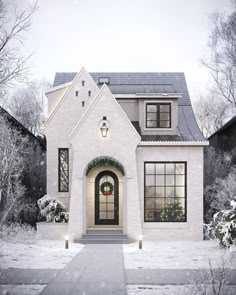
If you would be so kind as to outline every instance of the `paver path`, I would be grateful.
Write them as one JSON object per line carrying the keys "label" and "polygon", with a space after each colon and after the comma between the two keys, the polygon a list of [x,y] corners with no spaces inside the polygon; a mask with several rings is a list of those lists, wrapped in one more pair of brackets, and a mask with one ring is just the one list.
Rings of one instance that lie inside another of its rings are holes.
{"label": "paver path", "polygon": [[105,295],[107,294],[122,295],[126,294],[125,270],[124,269],[122,245],[100,244],[93,244],[89,245],[86,245],[82,250],[64,269],[57,273],[56,277],[54,278],[40,294],[41,295],[95,295]]}

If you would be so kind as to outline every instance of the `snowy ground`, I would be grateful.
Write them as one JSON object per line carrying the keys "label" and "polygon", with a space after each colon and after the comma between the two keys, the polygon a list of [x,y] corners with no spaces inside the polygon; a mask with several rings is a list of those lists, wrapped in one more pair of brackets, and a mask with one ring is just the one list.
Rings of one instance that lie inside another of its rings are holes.
{"label": "snowy ground", "polygon": [[70,243],[69,249],[64,249],[64,241],[37,240],[33,243],[27,244],[25,243],[0,241],[0,268],[6,269],[9,268],[39,269],[62,269],[83,247],[83,245]]}
{"label": "snowy ground", "polygon": [[[204,286],[186,285],[185,286],[181,285],[167,285],[163,286],[143,285],[130,285],[128,286],[127,287],[127,294],[130,295],[191,295],[189,294],[194,295],[211,294],[212,286],[208,286],[204,285]],[[230,286],[229,288],[229,292],[227,293],[222,293],[220,294],[225,294],[232,295],[236,294],[236,287],[234,286]],[[201,290],[197,290],[200,286],[200,289],[205,290],[205,286],[208,291],[208,293],[201,292]],[[227,286],[226,289],[227,291]]]}
{"label": "snowy ground", "polygon": [[209,259],[211,262],[213,268],[218,268],[223,256],[228,268],[235,268],[236,262],[236,251],[234,247],[231,251],[222,249],[219,248],[218,241],[210,241],[190,242],[186,241],[180,242],[152,242],[144,241],[142,250],[138,250],[138,243],[123,245],[124,252],[125,268],[128,269],[192,269],[209,268]]}
{"label": "snowy ground", "polygon": [[38,295],[45,287],[45,285],[0,285],[0,294],[5,295]]}

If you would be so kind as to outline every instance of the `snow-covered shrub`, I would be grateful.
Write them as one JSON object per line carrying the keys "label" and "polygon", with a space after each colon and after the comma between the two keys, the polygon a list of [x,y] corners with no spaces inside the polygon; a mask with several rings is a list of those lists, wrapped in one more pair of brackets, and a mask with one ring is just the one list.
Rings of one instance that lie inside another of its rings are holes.
{"label": "snow-covered shrub", "polygon": [[40,214],[44,217],[45,217],[47,222],[68,222],[68,214],[64,205],[62,202],[48,195],[45,195],[45,196],[38,200],[37,202],[40,210]]}
{"label": "snow-covered shrub", "polygon": [[214,232],[214,226],[212,222],[208,224],[203,224],[203,232],[204,240],[212,240],[216,238]]}
{"label": "snow-covered shrub", "polygon": [[215,213],[228,207],[230,203],[230,200],[232,200],[236,194],[236,168],[232,167],[229,173],[223,178],[216,178],[213,184],[209,186],[206,187],[204,191],[204,199],[205,217],[205,221],[209,223],[212,218],[212,217]]}
{"label": "snow-covered shrub", "polygon": [[215,229],[214,231],[215,235],[219,240],[221,245],[225,247],[229,247],[233,244],[236,239],[236,200],[232,200],[229,205],[233,208],[232,209],[226,210],[222,210],[215,214],[214,217]]}
{"label": "snow-covered shrub", "polygon": [[3,224],[0,229],[0,239],[7,241],[20,242],[22,243],[23,242],[31,243],[35,241],[36,239],[36,230],[32,227],[30,225],[24,224],[15,223],[12,223],[8,224]]}

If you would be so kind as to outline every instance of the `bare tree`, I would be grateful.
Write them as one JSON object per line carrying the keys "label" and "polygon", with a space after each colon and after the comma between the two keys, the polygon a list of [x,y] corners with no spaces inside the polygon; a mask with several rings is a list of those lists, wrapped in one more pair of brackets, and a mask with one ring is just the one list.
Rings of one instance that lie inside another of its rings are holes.
{"label": "bare tree", "polygon": [[235,294],[234,286],[231,286],[233,279],[233,271],[227,267],[230,265],[232,268],[232,262],[227,259],[223,256],[216,262],[216,268],[212,265],[212,261],[208,259],[209,266],[209,270],[199,270],[193,283],[188,287],[188,291],[184,294],[203,295],[231,295]]}
{"label": "bare tree", "polygon": [[49,88],[50,83],[44,80],[40,81],[34,81],[30,83],[24,88],[17,89],[9,101],[8,107],[17,119],[30,131],[34,134],[38,134],[46,118],[47,114],[47,109],[46,98],[44,94],[46,88]]}
{"label": "bare tree", "polygon": [[0,97],[2,98],[7,86],[11,86],[13,82],[18,81],[22,82],[25,78],[27,73],[27,62],[31,55],[25,57],[20,54],[20,48],[23,45],[24,35],[28,30],[30,28],[31,24],[32,17],[37,8],[37,2],[29,6],[23,11],[18,11],[16,7],[12,7],[8,4],[2,0],[0,0]]}
{"label": "bare tree", "polygon": [[211,51],[211,55],[209,60],[204,60],[203,64],[208,68],[213,81],[213,90],[216,96],[218,96],[223,100],[230,104],[235,111],[236,109],[236,1],[232,1],[233,6],[234,10],[231,14],[227,16],[221,13],[217,12],[213,13],[210,17],[211,22],[213,26],[209,41],[209,46]]}
{"label": "bare tree", "polygon": [[210,92],[207,96],[203,96],[201,95],[198,100],[194,103],[194,109],[197,121],[200,129],[206,138],[207,138],[221,127],[222,127],[227,119],[230,115],[229,105],[227,102],[223,101],[217,97],[216,97],[211,93]]}
{"label": "bare tree", "polygon": [[19,132],[11,128],[4,114],[0,114],[0,155],[0,210],[1,208],[0,226],[4,223],[12,209],[18,200],[24,195],[25,189],[21,182],[22,174],[24,167],[23,153],[27,153],[27,144],[28,140],[26,136],[22,136]]}

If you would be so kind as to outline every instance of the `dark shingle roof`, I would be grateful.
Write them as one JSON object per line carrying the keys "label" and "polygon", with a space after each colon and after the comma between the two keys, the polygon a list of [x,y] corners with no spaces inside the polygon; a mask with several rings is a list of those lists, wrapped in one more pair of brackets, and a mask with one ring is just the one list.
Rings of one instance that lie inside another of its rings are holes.
{"label": "dark shingle roof", "polygon": [[208,139],[210,139],[217,134],[219,134],[225,130],[226,129],[230,127],[235,124],[236,124],[236,116],[233,117],[228,121],[219,129],[211,135]]}
{"label": "dark shingle roof", "polygon": [[[191,105],[188,91],[185,79],[184,73],[179,72],[175,73],[142,72],[137,73],[131,72],[94,72],[89,73],[100,88],[103,84],[99,84],[99,78],[104,77],[109,77],[110,83],[107,85],[113,94],[117,94],[156,93],[181,93],[182,97],[178,101],[179,105]],[[77,73],[74,72],[70,73],[56,73],[53,85],[54,87],[72,81]]]}
{"label": "dark shingle roof", "polygon": [[[142,135],[140,129],[139,122],[132,122],[137,131],[141,135],[142,141],[204,141],[206,140],[199,129],[194,116],[188,91],[184,74],[180,72],[174,73],[143,72],[137,73],[115,72],[117,73],[105,72],[89,73],[100,88],[103,85],[99,83],[99,78],[104,77],[109,78],[109,83],[107,85],[113,94],[134,94],[167,93],[177,93],[182,95],[182,97],[178,98],[178,135]],[[77,73],[56,73],[53,86],[57,86],[72,81]]]}

